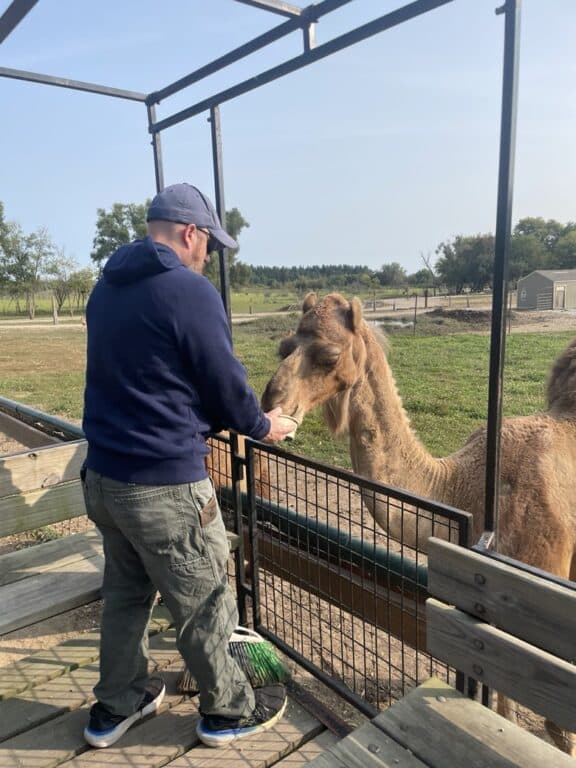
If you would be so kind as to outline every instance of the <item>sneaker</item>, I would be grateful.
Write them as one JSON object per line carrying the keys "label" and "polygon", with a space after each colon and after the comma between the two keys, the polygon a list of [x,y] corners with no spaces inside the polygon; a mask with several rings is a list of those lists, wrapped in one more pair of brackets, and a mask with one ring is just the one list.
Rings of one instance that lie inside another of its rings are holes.
{"label": "sneaker", "polygon": [[254,690],[256,702],[253,712],[245,718],[236,719],[213,715],[206,715],[202,717],[198,724],[196,732],[200,740],[206,745],[212,747],[223,747],[238,739],[248,736],[253,736],[270,728],[278,722],[284,713],[287,703],[287,698],[284,686],[280,685],[272,685]]}
{"label": "sneaker", "polygon": [[155,713],[159,709],[165,694],[165,685],[160,679],[150,680],[147,685],[143,700],[139,708],[132,716],[122,716],[111,714],[103,704],[97,702],[91,707],[89,723],[84,732],[84,738],[89,745],[98,748],[106,748],[113,744],[135,723],[148,715]]}

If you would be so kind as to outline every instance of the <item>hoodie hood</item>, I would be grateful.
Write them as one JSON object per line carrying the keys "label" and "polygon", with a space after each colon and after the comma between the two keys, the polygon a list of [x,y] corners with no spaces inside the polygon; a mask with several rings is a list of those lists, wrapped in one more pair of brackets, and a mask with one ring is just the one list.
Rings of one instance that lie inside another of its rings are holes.
{"label": "hoodie hood", "polygon": [[118,285],[133,283],[156,274],[179,267],[184,266],[175,252],[169,247],[163,244],[155,242],[148,236],[141,240],[137,240],[121,247],[110,257],[103,270],[103,277],[107,283]]}

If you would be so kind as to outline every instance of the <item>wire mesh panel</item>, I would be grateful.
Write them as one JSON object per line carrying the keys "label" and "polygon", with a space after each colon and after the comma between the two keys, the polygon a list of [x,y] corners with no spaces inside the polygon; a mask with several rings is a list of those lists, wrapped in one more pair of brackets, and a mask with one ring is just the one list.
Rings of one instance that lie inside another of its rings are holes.
{"label": "wire mesh panel", "polygon": [[[470,515],[357,477],[353,474],[285,453],[280,449],[247,443],[249,547],[255,626],[316,675],[370,713],[390,704],[432,674],[446,680],[452,675],[445,665],[433,659],[425,650],[424,602],[427,596],[426,539],[431,535],[466,544]],[[253,459],[257,449],[259,460],[256,466]],[[255,493],[256,478],[260,494]]]}

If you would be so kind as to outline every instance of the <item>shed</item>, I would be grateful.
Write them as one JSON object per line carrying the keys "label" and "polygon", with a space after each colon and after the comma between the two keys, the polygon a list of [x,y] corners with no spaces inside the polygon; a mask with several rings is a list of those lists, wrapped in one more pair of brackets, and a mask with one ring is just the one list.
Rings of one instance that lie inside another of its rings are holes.
{"label": "shed", "polygon": [[537,310],[554,309],[576,309],[576,269],[569,270],[537,270],[518,280],[517,287],[517,309]]}

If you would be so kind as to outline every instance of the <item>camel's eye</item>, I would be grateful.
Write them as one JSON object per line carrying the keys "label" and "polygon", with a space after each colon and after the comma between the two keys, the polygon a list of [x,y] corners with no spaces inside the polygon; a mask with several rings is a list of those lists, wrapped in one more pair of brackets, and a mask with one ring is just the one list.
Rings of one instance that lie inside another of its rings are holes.
{"label": "camel's eye", "polygon": [[341,348],[334,344],[327,344],[316,342],[310,346],[308,354],[312,363],[316,366],[328,369],[335,367],[339,359],[341,352]]}
{"label": "camel's eye", "polygon": [[287,358],[295,349],[297,345],[296,338],[294,334],[285,338],[280,342],[278,353],[281,359]]}

